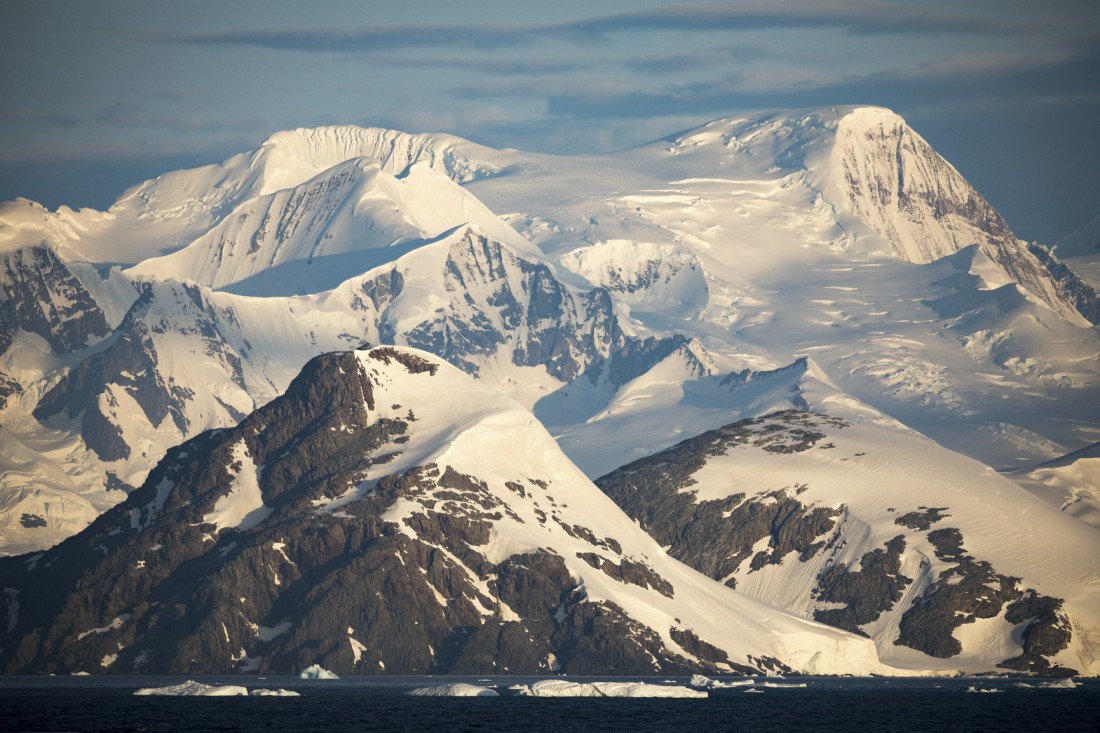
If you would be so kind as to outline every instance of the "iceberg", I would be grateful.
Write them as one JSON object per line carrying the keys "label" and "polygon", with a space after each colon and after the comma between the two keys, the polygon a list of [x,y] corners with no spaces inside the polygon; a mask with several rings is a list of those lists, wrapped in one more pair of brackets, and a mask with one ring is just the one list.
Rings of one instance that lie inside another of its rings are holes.
{"label": "iceberg", "polygon": [[695,674],[691,678],[688,684],[692,688],[715,689],[720,689],[750,686],[756,684],[755,680],[751,678],[740,680],[726,681],[714,680],[703,675]]}
{"label": "iceberg", "polygon": [[701,690],[694,690],[687,687],[634,682],[599,682],[581,683],[555,679],[540,680],[528,687],[520,687],[517,693],[521,696],[544,697],[620,697],[649,698],[707,698],[708,692]]}
{"label": "iceberg", "polygon": [[161,687],[137,689],[133,694],[137,696],[180,696],[241,697],[250,696],[299,697],[300,693],[284,689],[256,689],[249,691],[246,687],[238,685],[211,685],[190,680],[179,684]]}
{"label": "iceberg", "polygon": [[191,680],[179,684],[161,687],[139,689],[133,694],[139,696],[248,696],[247,688],[237,685],[210,685]]}
{"label": "iceberg", "polygon": [[249,696],[256,697],[301,697],[300,693],[292,690],[287,690],[282,688],[276,689],[268,689],[260,688],[249,691]]}
{"label": "iceberg", "polygon": [[340,679],[336,674],[323,668],[318,664],[314,664],[302,671],[299,675],[299,679],[312,679],[331,680]]}
{"label": "iceberg", "polygon": [[498,693],[486,687],[464,683],[448,683],[439,685],[410,690],[405,694],[410,696],[433,697],[499,697]]}
{"label": "iceberg", "polygon": [[778,689],[797,688],[807,688],[807,683],[788,683],[766,682],[762,682],[757,685],[761,687]]}

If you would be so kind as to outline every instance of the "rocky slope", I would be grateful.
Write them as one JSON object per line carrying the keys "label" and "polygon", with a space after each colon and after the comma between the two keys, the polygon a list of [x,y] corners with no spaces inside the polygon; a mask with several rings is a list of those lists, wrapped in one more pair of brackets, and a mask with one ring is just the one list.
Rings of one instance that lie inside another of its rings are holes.
{"label": "rocky slope", "polygon": [[104,312],[86,287],[47,245],[37,245],[0,253],[0,339],[0,354],[4,353],[15,338],[16,328],[40,336],[57,353],[73,352],[105,338],[110,331]]}
{"label": "rocky slope", "polygon": [[[49,362],[48,368],[20,372],[11,389],[29,389],[6,413],[6,428],[21,457],[10,456],[11,465],[25,465],[37,446],[45,444],[52,454],[39,459],[60,473],[80,475],[85,494],[97,486],[126,490],[139,484],[168,448],[209,428],[230,426],[284,389],[301,365],[318,353],[370,341],[410,345],[436,353],[470,373],[492,381],[530,406],[540,401],[543,414],[560,415],[570,410],[597,409],[618,388],[679,350],[701,375],[713,369],[704,350],[681,336],[660,338],[635,333],[620,317],[606,289],[580,289],[565,285],[548,264],[467,227],[347,282],[331,292],[311,297],[252,299],[169,280],[148,283],[108,339],[63,361],[52,350],[35,358]],[[64,515],[58,502],[47,514],[28,506],[26,470],[11,471],[0,480],[0,497],[8,496],[6,550],[42,549],[59,540],[58,529],[84,526],[95,514]],[[121,500],[118,492],[95,499],[97,505]],[[31,525],[22,524],[25,512],[40,518]]]}
{"label": "rocky slope", "polygon": [[1094,644],[1100,583],[1095,571],[1096,530],[1027,494],[1011,482],[867,412],[849,418],[797,410],[786,410],[729,424],[622,467],[597,480],[598,485],[675,557],[729,586],[792,611],[875,639],[881,659],[900,667],[959,669],[971,672],[1020,671],[1044,674],[1096,673],[1098,662]]}
{"label": "rocky slope", "polygon": [[428,353],[403,348],[376,347],[318,357],[309,362],[285,393],[232,428],[206,432],[171,451],[140,488],[82,532],[46,553],[0,560],[0,586],[5,587],[0,665],[6,672],[293,673],[314,663],[340,673],[682,673],[691,670],[843,673],[881,671],[871,641],[779,612],[675,563],[571,465],[531,414]]}

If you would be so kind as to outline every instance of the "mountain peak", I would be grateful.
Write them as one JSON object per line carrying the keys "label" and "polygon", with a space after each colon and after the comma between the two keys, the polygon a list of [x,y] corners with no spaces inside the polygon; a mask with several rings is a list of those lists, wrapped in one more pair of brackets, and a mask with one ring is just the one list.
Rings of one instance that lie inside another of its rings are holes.
{"label": "mountain peak", "polygon": [[[212,288],[233,290],[246,295],[303,294],[324,291],[460,226],[473,224],[493,238],[530,250],[530,245],[477,199],[427,160],[413,157],[410,162],[396,167],[377,151],[353,150],[360,155],[330,164],[350,151],[335,142],[332,146],[306,150],[316,162],[305,162],[280,148],[266,157],[262,164],[263,188],[276,190],[244,200],[210,230],[179,251],[137,264],[128,273],[145,279],[188,278]],[[290,187],[285,185],[309,175],[305,180]],[[321,141],[336,139],[322,133]],[[325,128],[335,132],[346,128]]]}
{"label": "mountain peak", "polygon": [[[312,663],[343,673],[547,673],[663,673],[703,671],[886,672],[869,640],[797,618],[748,598],[675,562],[576,468],[528,411],[432,355],[403,347],[378,346],[324,355],[310,361],[284,394],[233,428],[205,433],[171,451],[142,487],[31,570],[17,559],[0,562],[0,581],[37,613],[8,619],[0,666],[11,670],[66,671],[83,668],[188,674],[229,670],[292,673]],[[117,584],[79,582],[79,590],[65,587],[81,576],[123,578]]]}
{"label": "mountain peak", "polygon": [[413,164],[423,161],[439,172],[459,183],[489,176],[498,171],[495,166],[477,162],[480,147],[453,135],[430,133],[415,134],[384,128],[342,125],[312,128],[302,128],[274,133],[254,151],[252,166],[263,169],[265,178],[261,193],[297,186],[322,171],[354,158],[366,158],[376,162],[381,168],[392,175],[398,175]]}

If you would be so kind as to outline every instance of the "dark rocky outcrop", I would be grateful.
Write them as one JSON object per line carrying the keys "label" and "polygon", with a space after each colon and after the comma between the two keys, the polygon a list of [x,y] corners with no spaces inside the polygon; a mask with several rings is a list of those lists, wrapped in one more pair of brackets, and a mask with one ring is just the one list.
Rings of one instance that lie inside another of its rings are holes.
{"label": "dark rocky outcrop", "polygon": [[926,531],[930,529],[933,524],[949,516],[943,513],[948,509],[945,507],[919,507],[917,510],[909,512],[895,519],[895,524],[912,529],[922,531]]}
{"label": "dark rocky outcrop", "polygon": [[[847,425],[840,419],[797,411],[786,411],[755,419],[745,420],[702,434],[659,453],[624,466],[596,480],[596,484],[676,558],[717,580],[726,580],[751,557],[750,570],[757,570],[794,552],[804,561],[823,549],[842,509],[807,506],[798,500],[798,487],[748,498],[743,492],[718,500],[699,500],[690,489],[694,482],[692,475],[704,466],[709,458],[724,454],[737,445],[750,445],[778,454],[808,450],[825,437],[824,429],[839,429]],[[754,544],[767,537],[769,550],[753,553]]]}
{"label": "dark rocky outcrop", "polygon": [[1078,312],[1092,324],[1100,324],[1100,301],[1094,288],[1083,280],[1057,257],[1051,249],[1038,243],[1033,243],[1028,246],[1028,250],[1047,270],[1054,281],[1060,288],[1066,300],[1074,305]]}
{"label": "dark rocky outcrop", "polygon": [[20,521],[21,526],[25,528],[38,528],[47,526],[47,522],[45,518],[39,515],[31,513],[22,513]]}
{"label": "dark rocky outcrop", "polygon": [[620,563],[604,558],[593,552],[577,553],[579,557],[593,567],[601,570],[610,577],[623,582],[633,584],[645,588],[651,588],[670,598],[674,597],[674,590],[673,586],[645,564],[624,557]]}
{"label": "dark rocky outcrop", "polygon": [[843,608],[819,609],[814,612],[815,620],[857,633],[864,634],[860,626],[877,620],[882,612],[889,610],[899,601],[905,589],[913,580],[901,574],[901,557],[906,545],[904,537],[900,535],[887,542],[884,549],[875,549],[860,557],[860,569],[854,572],[843,563],[832,565],[819,576],[815,590],[816,597],[820,601],[845,604]]}
{"label": "dark rocky outcrop", "polygon": [[1054,676],[1072,676],[1076,671],[1050,662],[1046,657],[1055,655],[1069,644],[1072,635],[1069,620],[1062,610],[1062,600],[1043,596],[1029,590],[1025,592],[1007,607],[1005,617],[1008,622],[1015,624],[1027,624],[1022,633],[1023,651],[1021,655],[1001,662],[999,666],[1009,669]]}
{"label": "dark rocky outcrop", "polygon": [[0,255],[0,290],[7,298],[0,298],[0,353],[6,351],[11,341],[14,325],[42,337],[56,353],[69,353],[83,348],[107,336],[110,332],[104,313],[85,286],[73,274],[48,245],[24,247]]}
{"label": "dark rocky outcrop", "polygon": [[1044,657],[1053,655],[1065,648],[1071,639],[1068,620],[1060,611],[1063,601],[1037,594],[1032,590],[1021,590],[1019,579],[997,573],[990,563],[973,558],[963,548],[963,536],[957,528],[943,528],[927,533],[938,559],[956,564],[941,573],[935,582],[904,614],[899,625],[900,634],[895,643],[913,648],[935,657],[947,658],[961,653],[962,647],[952,632],[961,625],[998,616],[1004,610],[1007,622],[1026,625],[1022,630],[1024,654],[1002,662],[1000,667],[1063,675],[1076,672],[1052,664]]}

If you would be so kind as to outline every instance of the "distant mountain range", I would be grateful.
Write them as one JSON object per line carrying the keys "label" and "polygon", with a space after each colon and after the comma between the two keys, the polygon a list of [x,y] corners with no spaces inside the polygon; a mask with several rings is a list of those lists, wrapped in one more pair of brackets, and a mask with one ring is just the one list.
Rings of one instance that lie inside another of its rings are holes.
{"label": "distant mountain range", "polygon": [[718,120],[646,145],[601,156],[561,157],[482,147],[455,137],[346,127],[283,132],[220,165],[168,173],[126,191],[108,211],[50,211],[23,199],[0,205],[0,549],[14,558],[0,560],[7,622],[0,663],[8,671],[292,672],[315,663],[343,672],[639,672],[708,671],[1097,673],[1094,637],[1100,629],[1100,486],[1091,464],[1100,432],[1100,338],[1096,292],[1063,251],[1021,242],[986,201],[902,119],[887,110],[858,106]]}

